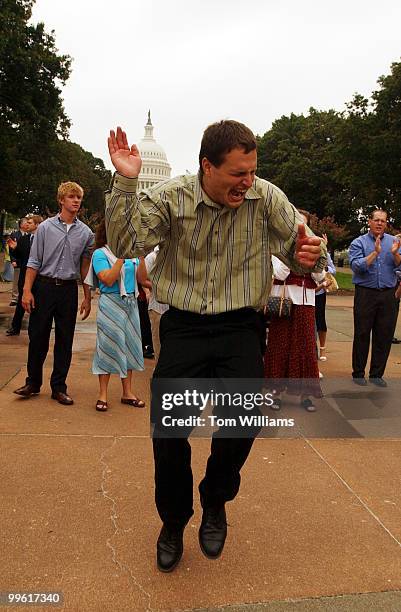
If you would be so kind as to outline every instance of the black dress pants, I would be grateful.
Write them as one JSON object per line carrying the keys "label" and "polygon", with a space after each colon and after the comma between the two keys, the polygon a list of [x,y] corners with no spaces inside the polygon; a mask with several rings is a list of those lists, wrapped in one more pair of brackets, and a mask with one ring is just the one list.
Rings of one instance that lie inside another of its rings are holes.
{"label": "black dress pants", "polygon": [[16,331],[20,332],[25,311],[22,305],[23,288],[25,280],[26,272],[26,267],[24,264],[19,271],[18,286],[18,296],[17,303],[11,325],[11,328]]}
{"label": "black dress pants", "polygon": [[372,336],[372,346],[369,378],[381,378],[384,373],[390,350],[396,322],[397,306],[394,294],[395,288],[379,290],[364,287],[356,284],[354,302],[354,334],[352,358],[353,378],[364,378],[368,356],[371,336]]}
{"label": "black dress pants", "polygon": [[11,324],[11,329],[15,330],[15,331],[19,332],[21,331],[22,323],[25,312],[24,308],[22,306],[22,292],[20,289],[19,291],[17,303],[14,314]]}
{"label": "black dress pants", "polygon": [[32,291],[35,301],[35,306],[30,315],[28,332],[29,336],[28,362],[27,366],[28,374],[26,383],[40,389],[43,379],[43,365],[48,352],[50,335],[53,321],[55,325],[54,362],[50,383],[52,391],[67,393],[66,380],[72,357],[72,348],[78,304],[78,288],[76,282],[71,282],[59,285],[37,279],[34,284]]}
{"label": "black dress pants", "polygon": [[142,349],[145,350],[145,347],[151,347],[153,351],[153,345],[151,329],[151,325],[148,310],[148,301],[138,298],[137,303],[138,303],[138,307],[140,322],[141,333],[142,343]]}
{"label": "black dress pants", "polygon": [[[200,315],[171,308],[162,316],[160,327],[161,351],[153,378],[263,378],[263,350],[265,342],[265,327],[260,315],[252,309],[244,309],[216,315]],[[191,467],[191,446],[186,438],[169,438],[159,437],[156,427],[153,438],[155,469],[155,498],[158,511],[163,523],[172,528],[184,527],[193,513],[193,479]],[[205,476],[199,485],[202,507],[222,505],[236,496],[240,485],[240,471],[246,460],[255,438],[226,438],[213,435]],[[152,414],[162,408],[152,400]]]}

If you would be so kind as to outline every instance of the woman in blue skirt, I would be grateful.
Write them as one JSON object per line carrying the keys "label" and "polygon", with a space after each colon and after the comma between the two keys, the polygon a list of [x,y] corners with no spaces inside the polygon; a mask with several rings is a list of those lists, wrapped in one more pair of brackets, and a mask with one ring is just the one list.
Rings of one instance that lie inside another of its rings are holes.
{"label": "woman in blue skirt", "polygon": [[96,350],[93,360],[92,371],[99,376],[99,398],[96,404],[96,410],[105,412],[108,408],[107,392],[110,375],[114,373],[120,376],[122,384],[122,392],[121,403],[136,407],[144,407],[145,403],[132,392],[132,375],[134,370],[143,370],[144,366],[137,298],[136,270],[140,259],[117,259],[107,245],[107,240],[104,220],[96,229],[96,249],[93,253],[91,267],[86,282],[93,287],[98,286],[100,291],[97,315],[97,329]]}

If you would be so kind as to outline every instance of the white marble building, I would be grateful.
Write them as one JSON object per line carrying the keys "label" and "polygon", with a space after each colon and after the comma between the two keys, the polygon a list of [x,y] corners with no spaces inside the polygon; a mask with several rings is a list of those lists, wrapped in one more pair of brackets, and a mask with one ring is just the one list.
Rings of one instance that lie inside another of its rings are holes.
{"label": "white marble building", "polygon": [[156,142],[153,136],[153,126],[151,120],[149,110],[147,123],[145,126],[145,134],[143,139],[137,144],[142,158],[142,167],[138,179],[138,189],[139,191],[171,177],[171,167],[168,162],[166,154],[162,146]]}

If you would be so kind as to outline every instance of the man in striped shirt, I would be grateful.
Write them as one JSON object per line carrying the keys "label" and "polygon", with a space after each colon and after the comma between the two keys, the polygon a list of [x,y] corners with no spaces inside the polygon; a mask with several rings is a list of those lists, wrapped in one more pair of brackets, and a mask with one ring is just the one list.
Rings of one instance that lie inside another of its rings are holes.
{"label": "man in striped shirt", "polygon": [[[151,277],[155,299],[170,306],[160,321],[161,354],[153,378],[263,378],[264,328],[258,312],[269,296],[271,281],[271,255],[275,254],[294,271],[300,273],[323,269],[326,259],[326,247],[303,224],[302,219],[294,207],[277,187],[255,176],[257,164],[256,141],[252,132],[243,124],[228,120],[209,126],[204,133],[200,150],[198,175],[170,179],[137,195],[137,178],[141,168],[141,158],[136,145],[129,146],[126,135],[120,128],[110,132],[108,143],[111,160],[116,170],[111,189],[106,196],[106,221],[109,247],[119,257],[144,256],[159,243],[160,249]],[[186,437],[164,438],[156,424],[153,436],[157,509],[163,522],[157,545],[157,564],[161,571],[171,571],[178,563],[183,553],[183,531],[193,512],[193,488],[190,446]],[[217,558],[222,552],[227,532],[225,503],[236,496],[240,483],[240,471],[253,445],[253,437],[237,438],[213,437],[206,473],[199,486],[203,515],[198,537],[202,551],[208,558]],[[160,415],[161,409],[153,396],[152,415]]]}

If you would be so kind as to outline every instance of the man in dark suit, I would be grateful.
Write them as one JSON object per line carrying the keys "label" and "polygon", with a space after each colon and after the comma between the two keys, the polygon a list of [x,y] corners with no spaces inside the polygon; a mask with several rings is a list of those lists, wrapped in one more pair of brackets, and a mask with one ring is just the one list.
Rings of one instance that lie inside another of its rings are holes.
{"label": "man in dark suit", "polygon": [[[12,298],[9,306],[16,306],[18,299],[18,282],[20,271],[20,262],[13,249],[9,243],[9,247],[11,264],[14,270],[14,274],[12,292]],[[27,230],[26,225],[27,217],[21,217],[18,222],[18,230],[12,232],[10,237],[12,241],[17,242],[22,236],[26,235]]]}
{"label": "man in dark suit", "polygon": [[14,315],[10,328],[6,331],[6,335],[11,336],[19,336],[25,311],[22,305],[22,296],[27,264],[29,258],[30,250],[34,235],[42,218],[38,215],[33,215],[26,218],[24,226],[25,233],[19,237],[16,241],[13,241],[13,254],[15,258],[19,263],[20,271],[18,281],[18,297]]}

